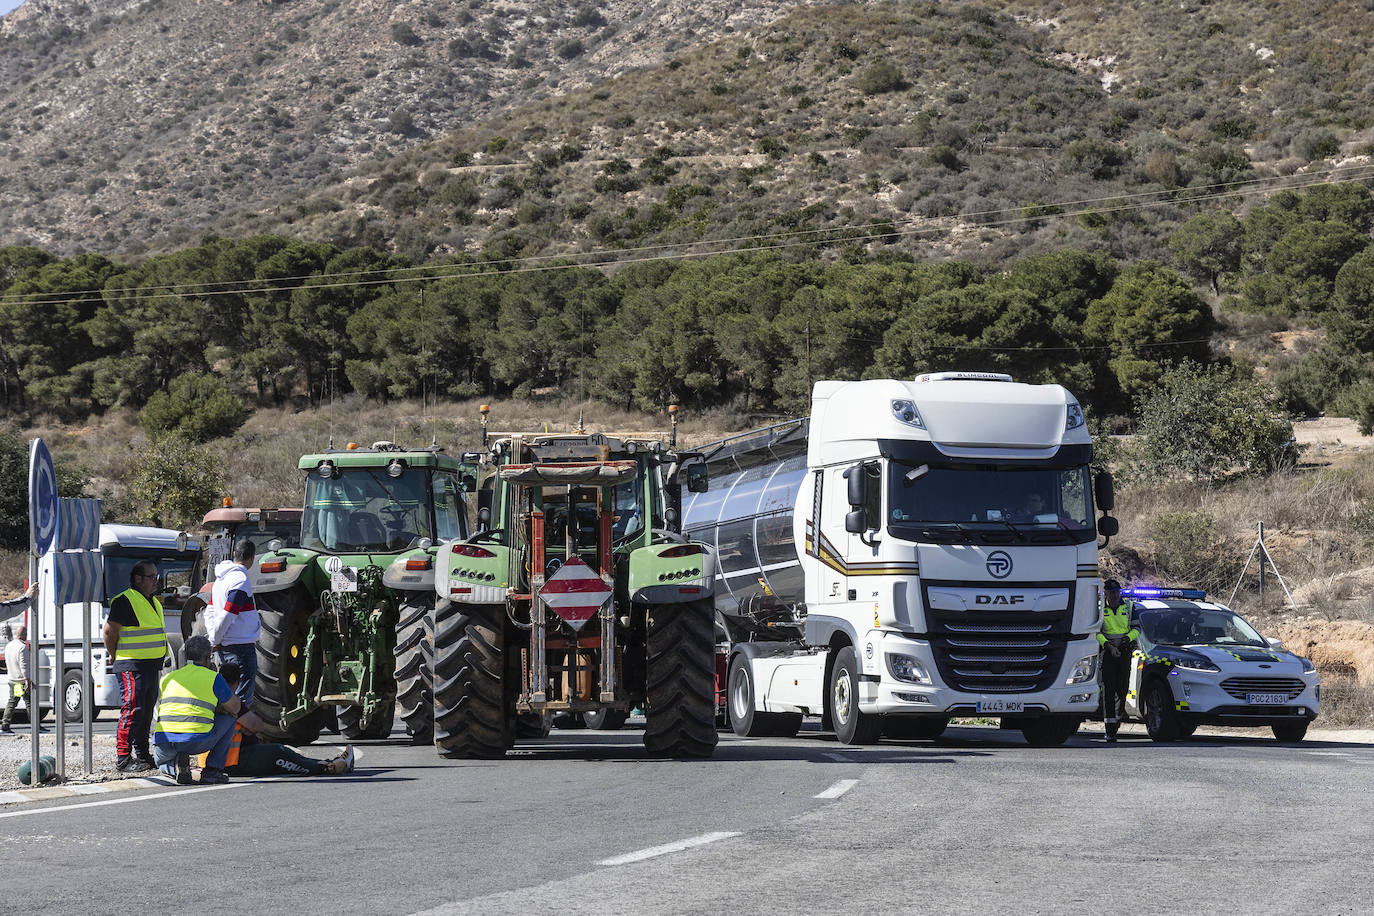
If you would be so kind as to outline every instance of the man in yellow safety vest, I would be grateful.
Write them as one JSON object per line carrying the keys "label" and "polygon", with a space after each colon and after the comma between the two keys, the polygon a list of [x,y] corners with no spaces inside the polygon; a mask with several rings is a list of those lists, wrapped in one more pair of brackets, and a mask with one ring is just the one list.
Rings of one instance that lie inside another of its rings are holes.
{"label": "man in yellow safety vest", "polygon": [[246,712],[240,700],[215,669],[211,660],[212,646],[205,636],[192,636],[183,647],[185,665],[162,677],[154,727],[154,760],[159,768],[182,784],[191,783],[190,760],[192,755],[208,753],[200,779],[200,783],[224,783],[229,781],[225,768],[237,717]]}
{"label": "man in yellow safety vest", "polygon": [[168,653],[168,647],[162,606],[156,595],[159,578],[157,566],[152,560],[143,560],[135,564],[130,574],[131,586],[112,599],[107,620],[102,631],[103,644],[113,661],[113,672],[120,685],[122,704],[116,731],[116,769],[122,772],[138,772],[150,770],[154,765],[149,748],[151,721],[158,693],[158,678]]}

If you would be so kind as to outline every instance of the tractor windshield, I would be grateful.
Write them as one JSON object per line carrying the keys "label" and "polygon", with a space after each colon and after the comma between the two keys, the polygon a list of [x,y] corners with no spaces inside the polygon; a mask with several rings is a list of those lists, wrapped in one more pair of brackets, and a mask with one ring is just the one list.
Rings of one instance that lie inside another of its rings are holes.
{"label": "tractor windshield", "polygon": [[461,495],[457,487],[440,485],[445,478],[452,482],[452,475],[433,475],[427,470],[407,470],[398,477],[390,477],[383,468],[340,468],[327,478],[312,470],[307,476],[305,508],[302,526],[302,547],[329,553],[394,552],[413,547],[420,538],[436,539],[434,512],[436,495],[440,503],[442,536],[451,537],[463,528]]}

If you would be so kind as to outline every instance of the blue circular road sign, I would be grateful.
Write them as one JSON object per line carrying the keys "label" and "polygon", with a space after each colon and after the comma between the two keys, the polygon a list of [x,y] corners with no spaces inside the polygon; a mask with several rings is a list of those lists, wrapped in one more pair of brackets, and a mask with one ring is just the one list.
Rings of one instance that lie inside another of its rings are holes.
{"label": "blue circular road sign", "polygon": [[58,501],[54,467],[50,453],[42,439],[33,439],[31,447],[29,478],[29,499],[31,538],[36,554],[43,554],[48,550],[54,539],[57,527]]}

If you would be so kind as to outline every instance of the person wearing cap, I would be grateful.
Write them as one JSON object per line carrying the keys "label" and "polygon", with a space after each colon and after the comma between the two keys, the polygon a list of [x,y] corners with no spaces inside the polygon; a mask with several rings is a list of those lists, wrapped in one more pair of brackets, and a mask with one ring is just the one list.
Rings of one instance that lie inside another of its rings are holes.
{"label": "person wearing cap", "polygon": [[[303,776],[340,775],[354,771],[355,753],[350,744],[337,756],[326,761],[307,757],[282,744],[258,741],[254,735],[266,725],[255,713],[248,711],[238,718],[226,757],[225,770],[231,776],[259,777],[264,776]],[[219,673],[231,690],[235,689],[241,677],[239,667],[231,661],[220,664]],[[200,755],[198,763],[202,768],[207,767],[209,754]]]}
{"label": "person wearing cap", "polygon": [[113,663],[112,668],[120,686],[121,709],[116,728],[116,769],[121,772],[141,772],[153,769],[154,761],[149,751],[149,732],[158,695],[158,678],[169,653],[162,606],[156,595],[159,579],[156,563],[151,560],[141,560],[134,565],[130,574],[131,586],[111,600],[109,614],[102,631],[102,641]]}
{"label": "person wearing cap", "polygon": [[1129,599],[1123,600],[1120,583],[1114,579],[1106,579],[1103,585],[1104,593],[1103,621],[1097,637],[1100,647],[1100,662],[1104,724],[1107,742],[1114,743],[1125,711],[1125,699],[1132,655],[1131,646],[1138,634],[1131,621],[1135,607]]}
{"label": "person wearing cap", "polygon": [[208,752],[207,762],[201,773],[200,782],[208,784],[225,783],[230,780],[224,769],[237,718],[248,711],[213,666],[211,644],[205,636],[193,636],[185,642],[183,649],[185,664],[162,678],[153,729],[153,755],[156,766],[181,784],[191,783],[190,760],[192,755]]}

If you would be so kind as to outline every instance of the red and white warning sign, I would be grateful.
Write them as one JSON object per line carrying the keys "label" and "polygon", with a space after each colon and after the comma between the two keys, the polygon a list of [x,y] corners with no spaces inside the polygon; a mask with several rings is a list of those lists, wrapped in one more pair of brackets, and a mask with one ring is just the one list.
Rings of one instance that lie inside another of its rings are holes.
{"label": "red and white warning sign", "polygon": [[549,608],[576,631],[595,615],[611,596],[612,590],[594,570],[574,554],[545,583],[539,595]]}

